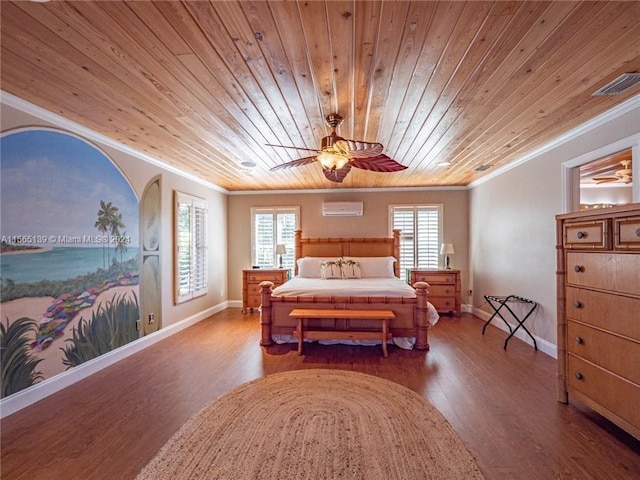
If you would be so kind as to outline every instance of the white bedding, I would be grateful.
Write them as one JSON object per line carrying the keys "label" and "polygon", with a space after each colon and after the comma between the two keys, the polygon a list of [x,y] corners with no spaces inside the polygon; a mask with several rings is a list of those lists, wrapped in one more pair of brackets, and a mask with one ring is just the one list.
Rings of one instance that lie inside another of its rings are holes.
{"label": "white bedding", "polygon": [[416,298],[415,289],[397,277],[389,278],[334,279],[295,277],[272,290],[272,295],[279,296],[325,295],[330,296],[379,296]]}

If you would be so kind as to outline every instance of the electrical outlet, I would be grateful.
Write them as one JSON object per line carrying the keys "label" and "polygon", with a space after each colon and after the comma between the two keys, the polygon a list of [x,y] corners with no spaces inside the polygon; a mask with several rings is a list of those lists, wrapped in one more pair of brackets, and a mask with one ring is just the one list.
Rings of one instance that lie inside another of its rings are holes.
{"label": "electrical outlet", "polygon": [[148,322],[149,324],[153,324],[155,321],[155,315],[154,313],[150,313],[148,316]]}
{"label": "electrical outlet", "polygon": [[137,320],[136,323],[136,330],[139,331],[141,330],[141,320]]}

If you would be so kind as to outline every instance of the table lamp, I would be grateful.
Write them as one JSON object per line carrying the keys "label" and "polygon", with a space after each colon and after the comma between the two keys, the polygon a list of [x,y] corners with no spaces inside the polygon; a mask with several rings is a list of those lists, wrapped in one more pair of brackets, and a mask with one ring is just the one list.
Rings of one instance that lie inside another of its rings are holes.
{"label": "table lamp", "polygon": [[283,244],[277,244],[275,253],[280,256],[279,257],[279,268],[283,268],[283,255],[287,254],[286,250],[286,246]]}
{"label": "table lamp", "polygon": [[455,252],[453,244],[449,243],[443,243],[441,246],[440,254],[445,256],[445,269],[447,270],[451,269],[450,266],[450,260],[449,255],[451,255],[455,254]]}

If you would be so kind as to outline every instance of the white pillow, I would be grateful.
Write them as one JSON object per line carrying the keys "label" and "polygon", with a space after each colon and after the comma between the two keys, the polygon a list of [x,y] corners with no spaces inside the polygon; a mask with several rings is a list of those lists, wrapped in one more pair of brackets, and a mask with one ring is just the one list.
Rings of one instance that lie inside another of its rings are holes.
{"label": "white pillow", "polygon": [[396,260],[393,256],[387,257],[349,257],[344,260],[354,260],[359,263],[361,274],[361,278],[391,278],[395,277],[394,268],[394,263]]}
{"label": "white pillow", "polygon": [[298,270],[298,277],[305,278],[322,278],[322,271],[321,266],[322,262],[327,261],[337,261],[337,258],[313,257],[303,257],[297,260]]}
{"label": "white pillow", "polygon": [[321,263],[321,274],[323,279],[338,279],[342,278],[342,259],[335,260],[327,260]]}
{"label": "white pillow", "polygon": [[347,279],[358,279],[362,277],[360,266],[359,262],[351,258],[343,259],[342,268],[342,278]]}

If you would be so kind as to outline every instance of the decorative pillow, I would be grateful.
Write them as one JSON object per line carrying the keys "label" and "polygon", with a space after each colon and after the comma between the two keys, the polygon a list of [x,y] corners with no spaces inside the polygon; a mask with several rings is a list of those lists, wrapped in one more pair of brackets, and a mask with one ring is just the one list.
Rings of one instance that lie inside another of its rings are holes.
{"label": "decorative pillow", "polygon": [[359,263],[361,274],[361,278],[391,278],[395,277],[394,270],[394,262],[397,260],[393,257],[389,256],[390,257],[350,257],[345,259],[345,261],[352,260]]}
{"label": "decorative pillow", "polygon": [[349,279],[357,279],[361,278],[361,271],[359,262],[353,259],[348,258],[343,260],[342,265],[342,278]]}
{"label": "decorative pillow", "polygon": [[326,261],[337,260],[336,258],[314,257],[304,257],[297,260],[298,270],[298,277],[305,278],[322,278],[322,271],[321,266],[322,262]]}
{"label": "decorative pillow", "polygon": [[342,278],[342,259],[335,260],[327,260],[321,263],[321,274],[323,279],[338,279]]}

